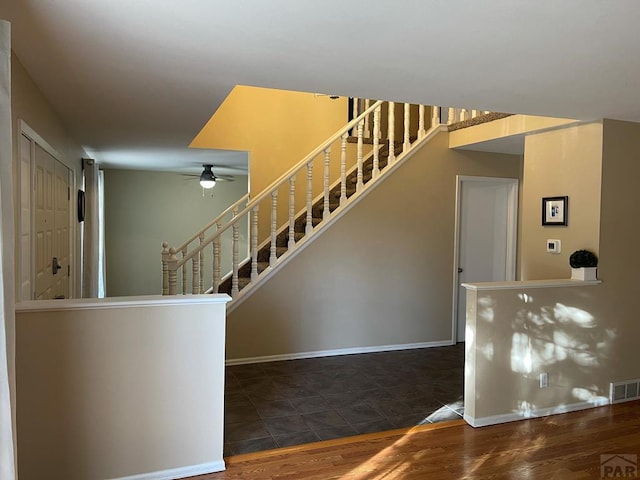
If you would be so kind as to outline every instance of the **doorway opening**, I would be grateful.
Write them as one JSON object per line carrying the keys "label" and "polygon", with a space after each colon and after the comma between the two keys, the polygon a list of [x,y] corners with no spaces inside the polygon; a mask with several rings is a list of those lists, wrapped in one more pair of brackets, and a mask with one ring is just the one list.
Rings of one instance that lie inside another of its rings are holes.
{"label": "doorway opening", "polygon": [[516,273],[517,219],[518,179],[510,178],[458,176],[457,181],[453,277],[454,281],[454,288],[452,328],[452,338],[459,343],[465,341],[466,312],[466,292],[461,283],[482,282],[514,281]]}

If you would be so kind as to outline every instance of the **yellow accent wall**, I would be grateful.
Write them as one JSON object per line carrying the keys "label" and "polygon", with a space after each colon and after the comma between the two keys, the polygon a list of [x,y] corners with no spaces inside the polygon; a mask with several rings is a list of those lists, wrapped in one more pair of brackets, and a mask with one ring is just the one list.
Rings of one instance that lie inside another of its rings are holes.
{"label": "yellow accent wall", "polygon": [[328,96],[316,96],[315,94],[244,86],[239,85],[234,88],[219,108],[191,143],[189,147],[240,150],[250,151],[250,191],[255,195],[261,191],[326,139],[347,123],[347,100],[344,96],[332,101]]}
{"label": "yellow accent wall", "polygon": [[[242,86],[236,86],[197,136],[193,140],[190,147],[249,151],[249,190],[253,200],[266,188],[347,124],[348,100],[344,97],[333,100],[328,97],[308,93]],[[267,198],[259,207],[258,237],[260,243],[269,237],[271,222],[271,199]],[[307,173],[304,168],[295,178],[294,213],[299,211],[306,205]],[[289,212],[290,187],[287,181],[278,191],[277,226],[286,223]],[[323,183],[324,157],[322,153],[313,159],[312,185],[314,198],[322,191]],[[330,170],[332,179],[338,178],[340,166],[340,141],[332,143],[330,154],[331,163]],[[348,144],[348,168],[355,163],[356,144]],[[365,155],[371,150],[369,145],[363,148]]]}

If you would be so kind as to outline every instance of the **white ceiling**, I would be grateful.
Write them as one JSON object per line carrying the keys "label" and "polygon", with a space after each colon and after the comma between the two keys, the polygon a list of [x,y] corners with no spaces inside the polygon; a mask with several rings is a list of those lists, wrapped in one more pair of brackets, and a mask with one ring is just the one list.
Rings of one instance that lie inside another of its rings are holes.
{"label": "white ceiling", "polygon": [[[200,158],[183,157],[185,148],[235,84],[239,84],[420,103],[582,119],[612,118],[640,122],[640,3],[636,0],[483,0],[327,0],[321,1],[281,0],[1,0],[0,17],[12,21],[14,51],[75,137],[101,162],[110,165],[155,165],[164,157],[167,169],[171,163],[203,163]],[[242,154],[215,153],[221,161],[239,162]]]}

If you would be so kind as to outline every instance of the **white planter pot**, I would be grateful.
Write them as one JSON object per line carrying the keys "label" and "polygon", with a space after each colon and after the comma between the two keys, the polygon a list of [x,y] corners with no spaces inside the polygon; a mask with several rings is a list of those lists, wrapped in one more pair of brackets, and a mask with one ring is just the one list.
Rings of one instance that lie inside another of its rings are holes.
{"label": "white planter pot", "polygon": [[597,267],[582,267],[580,268],[571,268],[572,272],[571,279],[576,280],[588,281],[593,280],[597,280]]}

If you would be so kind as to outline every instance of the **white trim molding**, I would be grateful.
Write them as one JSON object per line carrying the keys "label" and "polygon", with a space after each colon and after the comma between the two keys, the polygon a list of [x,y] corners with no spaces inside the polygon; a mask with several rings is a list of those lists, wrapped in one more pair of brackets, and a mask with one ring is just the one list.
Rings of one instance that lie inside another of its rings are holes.
{"label": "white trim molding", "polygon": [[611,402],[605,397],[597,397],[592,400],[584,402],[580,402],[567,405],[561,405],[524,412],[515,412],[484,417],[475,418],[465,413],[463,417],[466,422],[473,427],[480,427],[536,418],[565,413],[591,408],[607,405]]}
{"label": "white trim molding", "polygon": [[443,341],[423,342],[417,343],[375,346],[359,347],[295,353],[250,357],[235,359],[227,359],[226,366],[279,361],[312,358],[369,353],[425,348],[448,346],[454,345],[456,343],[448,339]]}
{"label": "white trim molding", "polygon": [[569,279],[551,279],[549,280],[530,280],[522,281],[492,282],[464,283],[461,285],[469,290],[481,291],[488,290],[528,289],[539,288],[578,287],[601,284],[601,280],[588,280],[588,281]]}
{"label": "white trim molding", "polygon": [[175,480],[200,475],[218,472],[225,470],[225,464],[223,460],[206,463],[192,466],[182,467],[159,471],[146,473],[123,477],[115,478],[110,480]]}
{"label": "white trim molding", "polygon": [[188,305],[222,303],[228,303],[232,298],[225,294],[206,294],[190,295],[168,296],[157,295],[141,296],[74,299],[50,300],[34,300],[22,302],[16,304],[16,311],[22,312],[27,311],[48,311],[102,309],[128,307],[160,306],[175,305]]}

